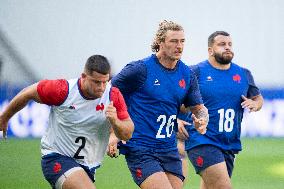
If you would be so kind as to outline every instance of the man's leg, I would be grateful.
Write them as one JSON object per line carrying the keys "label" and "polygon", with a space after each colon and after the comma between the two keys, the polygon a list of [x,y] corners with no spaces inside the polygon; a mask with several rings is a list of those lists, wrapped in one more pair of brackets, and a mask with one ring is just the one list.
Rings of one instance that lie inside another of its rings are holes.
{"label": "man's leg", "polygon": [[201,176],[200,181],[200,189],[207,189],[203,180]]}
{"label": "man's leg", "polygon": [[[219,169],[221,169],[222,170],[219,171],[223,173],[220,173],[225,175],[221,176],[222,178],[222,182],[218,183],[219,185],[217,186],[215,187],[220,188],[218,187],[227,188],[232,188],[231,184],[231,180],[230,179],[233,171],[234,165],[235,155],[233,152],[227,151],[223,151],[223,153],[225,160],[226,170],[228,174],[224,173],[224,162],[220,162],[223,164],[218,168],[217,165],[215,168],[213,167],[216,171]],[[200,189],[209,189],[209,186],[208,188],[201,177]],[[212,169],[209,166],[205,171],[208,169],[210,171],[208,168]],[[209,175],[205,176],[208,178],[210,177]],[[202,178],[203,177],[202,174],[204,173],[201,173]],[[220,186],[221,185],[224,185],[224,187]],[[206,182],[210,182],[212,181],[208,181]],[[213,173],[214,175],[216,174],[214,173]],[[211,176],[213,178],[215,177],[213,177]],[[208,180],[207,178],[206,180]],[[208,183],[207,185],[209,185]],[[222,168],[221,167],[222,165]],[[228,183],[225,183],[226,182]]]}
{"label": "man's leg", "polygon": [[[185,178],[183,172],[182,161],[178,150],[172,150],[174,151],[167,152],[160,156],[160,160],[166,174],[170,182],[173,189],[181,189],[183,186],[184,180]],[[184,152],[184,156],[186,154],[184,148],[184,144],[183,147],[179,148]],[[185,169],[186,172],[187,174],[187,169]],[[182,158],[185,159],[185,158],[186,157]]]}
{"label": "man's leg", "polygon": [[183,175],[185,178],[183,182],[183,184],[184,186],[187,180],[188,174],[188,167],[189,169],[188,164],[187,157],[185,149],[185,145],[184,141],[178,139],[177,146],[181,161],[182,161],[182,171]]}
{"label": "man's leg", "polygon": [[210,145],[201,145],[187,151],[188,152],[188,156],[191,162],[195,169],[197,174],[199,174],[202,178],[200,189],[230,189],[232,188],[231,183],[226,164],[223,152],[220,148]]}
{"label": "man's leg", "polygon": [[168,179],[167,175],[163,172],[156,172],[148,177],[140,184],[140,188],[143,189],[173,189],[173,188],[169,180]]}
{"label": "man's leg", "polygon": [[167,172],[166,174],[168,178],[168,181],[169,179],[171,185],[173,189],[182,189],[183,185],[183,181],[178,177],[172,174]]}
{"label": "man's leg", "polygon": [[77,163],[73,158],[61,155],[56,153],[52,153],[42,157],[42,170],[45,177],[52,187],[52,188],[59,189],[95,189],[95,187],[93,183],[94,177],[93,179],[93,175],[90,170],[90,175],[88,175],[86,171],[89,171],[83,169],[80,164]]}
{"label": "man's leg", "polygon": [[147,189],[174,189],[172,188],[178,189],[182,189],[182,182],[184,178],[182,174],[182,168],[180,159],[178,154],[178,150],[177,149],[170,151],[167,150],[165,151],[146,150],[142,151],[143,150],[133,153],[127,153],[125,157],[129,169],[135,182],[140,188]]}
{"label": "man's leg", "polygon": [[140,152],[132,153],[128,153],[125,157],[129,169],[132,175],[132,177],[134,181],[140,188],[145,189],[164,189],[162,188],[168,189],[172,189],[171,185],[156,156],[155,157],[155,153],[146,151],[142,151]]}
{"label": "man's leg", "polygon": [[94,184],[86,173],[83,169],[79,169],[81,170],[77,170],[72,173],[65,178],[65,181],[63,181],[62,189],[96,189],[96,188]]}
{"label": "man's leg", "polygon": [[204,183],[205,188],[201,188],[204,189],[230,189],[232,188],[231,183],[230,177],[229,177],[225,161],[220,163],[216,164],[209,167],[202,171],[200,174]]}

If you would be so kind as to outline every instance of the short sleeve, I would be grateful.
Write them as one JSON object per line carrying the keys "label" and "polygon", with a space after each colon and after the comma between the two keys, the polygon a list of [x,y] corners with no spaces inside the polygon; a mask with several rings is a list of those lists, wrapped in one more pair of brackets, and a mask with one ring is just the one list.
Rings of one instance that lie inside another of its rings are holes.
{"label": "short sleeve", "polygon": [[200,104],[203,104],[202,97],[200,92],[198,83],[195,72],[193,72],[190,68],[190,86],[186,96],[184,104],[186,107],[193,106]]}
{"label": "short sleeve", "polygon": [[199,65],[192,65],[188,67],[195,73],[197,80],[199,79],[200,74],[200,70],[198,66]]}
{"label": "short sleeve", "polygon": [[113,104],[117,111],[117,115],[120,120],[123,120],[129,117],[129,115],[127,111],[127,107],[124,99],[121,93],[118,88],[114,87],[112,87],[110,93],[110,100],[113,101]]}
{"label": "short sleeve", "polygon": [[248,69],[245,69],[246,74],[248,82],[249,87],[248,90],[247,96],[248,98],[252,98],[252,97],[260,95],[260,91],[258,87],[255,84],[254,79],[251,73]]}
{"label": "short sleeve", "polygon": [[119,89],[123,95],[132,93],[138,89],[145,83],[147,75],[147,70],[146,65],[142,62],[144,61],[136,61],[128,64],[122,69],[120,73],[119,73],[114,77],[111,79],[112,86],[119,88]]}
{"label": "short sleeve", "polygon": [[44,104],[51,105],[59,106],[60,105],[65,101],[68,95],[68,84],[67,80],[63,79],[59,79],[57,80],[42,80],[38,83],[37,87],[37,91],[41,100]]}

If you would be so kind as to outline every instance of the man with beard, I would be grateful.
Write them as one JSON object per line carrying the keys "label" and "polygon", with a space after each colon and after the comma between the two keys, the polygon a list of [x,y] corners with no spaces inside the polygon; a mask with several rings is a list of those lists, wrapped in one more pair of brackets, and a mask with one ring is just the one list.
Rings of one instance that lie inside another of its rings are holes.
{"label": "man with beard", "polygon": [[[194,124],[198,132],[205,134],[208,120],[208,115],[207,110],[203,105],[197,82],[195,75],[180,59],[184,48],[185,36],[182,26],[173,22],[164,20],[160,24],[152,45],[152,50],[155,54],[140,60],[132,62],[125,67],[119,74],[112,79],[113,86],[118,87],[125,98],[129,113],[134,123],[135,128],[132,138],[125,144],[120,144],[120,153],[124,154],[130,171],[135,182],[141,189],[181,189],[184,177],[182,173],[181,161],[178,152],[176,144],[176,135],[174,131],[176,127],[177,119],[177,114],[182,103],[189,107],[193,115]],[[184,128],[180,126],[179,131],[186,132]]]}
{"label": "man with beard", "polygon": [[227,32],[221,31],[216,31],[208,37],[208,49],[209,59],[191,67],[196,74],[204,104],[208,108],[209,116],[209,122],[207,128],[207,132],[203,135],[199,134],[192,126],[187,127],[189,134],[189,139],[185,141],[185,146],[188,156],[196,171],[202,177],[200,189],[228,189],[232,188],[230,179],[233,170],[235,155],[242,149],[240,140],[241,124],[244,108],[248,109],[250,113],[260,110],[263,103],[263,99],[258,88],[256,86],[252,75],[250,71],[231,62],[233,58],[234,54],[232,50],[232,41],[230,36]]}

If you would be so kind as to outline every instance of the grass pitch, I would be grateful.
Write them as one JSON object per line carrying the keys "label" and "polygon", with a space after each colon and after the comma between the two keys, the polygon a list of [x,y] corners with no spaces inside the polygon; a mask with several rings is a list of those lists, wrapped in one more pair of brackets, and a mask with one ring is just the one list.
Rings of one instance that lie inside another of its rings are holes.
{"label": "grass pitch", "polygon": [[[243,138],[243,150],[237,157],[232,179],[234,189],[284,189],[284,138]],[[45,189],[50,188],[49,184],[45,180],[41,171],[40,160],[40,139],[9,139],[6,141],[0,141],[0,189]],[[99,189],[133,189],[138,188],[134,183],[128,170],[123,156],[118,157],[120,158],[113,159],[106,157],[101,168],[98,169],[96,176],[96,187]],[[199,188],[199,177],[195,174],[191,165],[189,167],[189,177],[184,188],[197,189]]]}

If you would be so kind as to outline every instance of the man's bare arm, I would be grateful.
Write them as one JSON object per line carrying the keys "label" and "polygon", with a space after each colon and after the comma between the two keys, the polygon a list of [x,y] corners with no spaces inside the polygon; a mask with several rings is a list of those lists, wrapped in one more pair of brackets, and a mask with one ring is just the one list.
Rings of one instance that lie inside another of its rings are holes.
{"label": "man's bare arm", "polygon": [[198,104],[200,105],[192,106],[190,108],[191,113],[192,111],[192,115],[193,123],[198,132],[202,134],[205,134],[207,129],[206,130],[209,119],[208,110],[203,104]]}
{"label": "man's bare arm", "polygon": [[8,124],[9,119],[19,111],[25,107],[30,100],[33,100],[37,102],[42,103],[38,94],[37,89],[37,83],[36,83],[25,88],[13,98],[4,111],[0,116],[0,130],[4,131],[3,132],[3,138],[6,138],[6,135]]}

